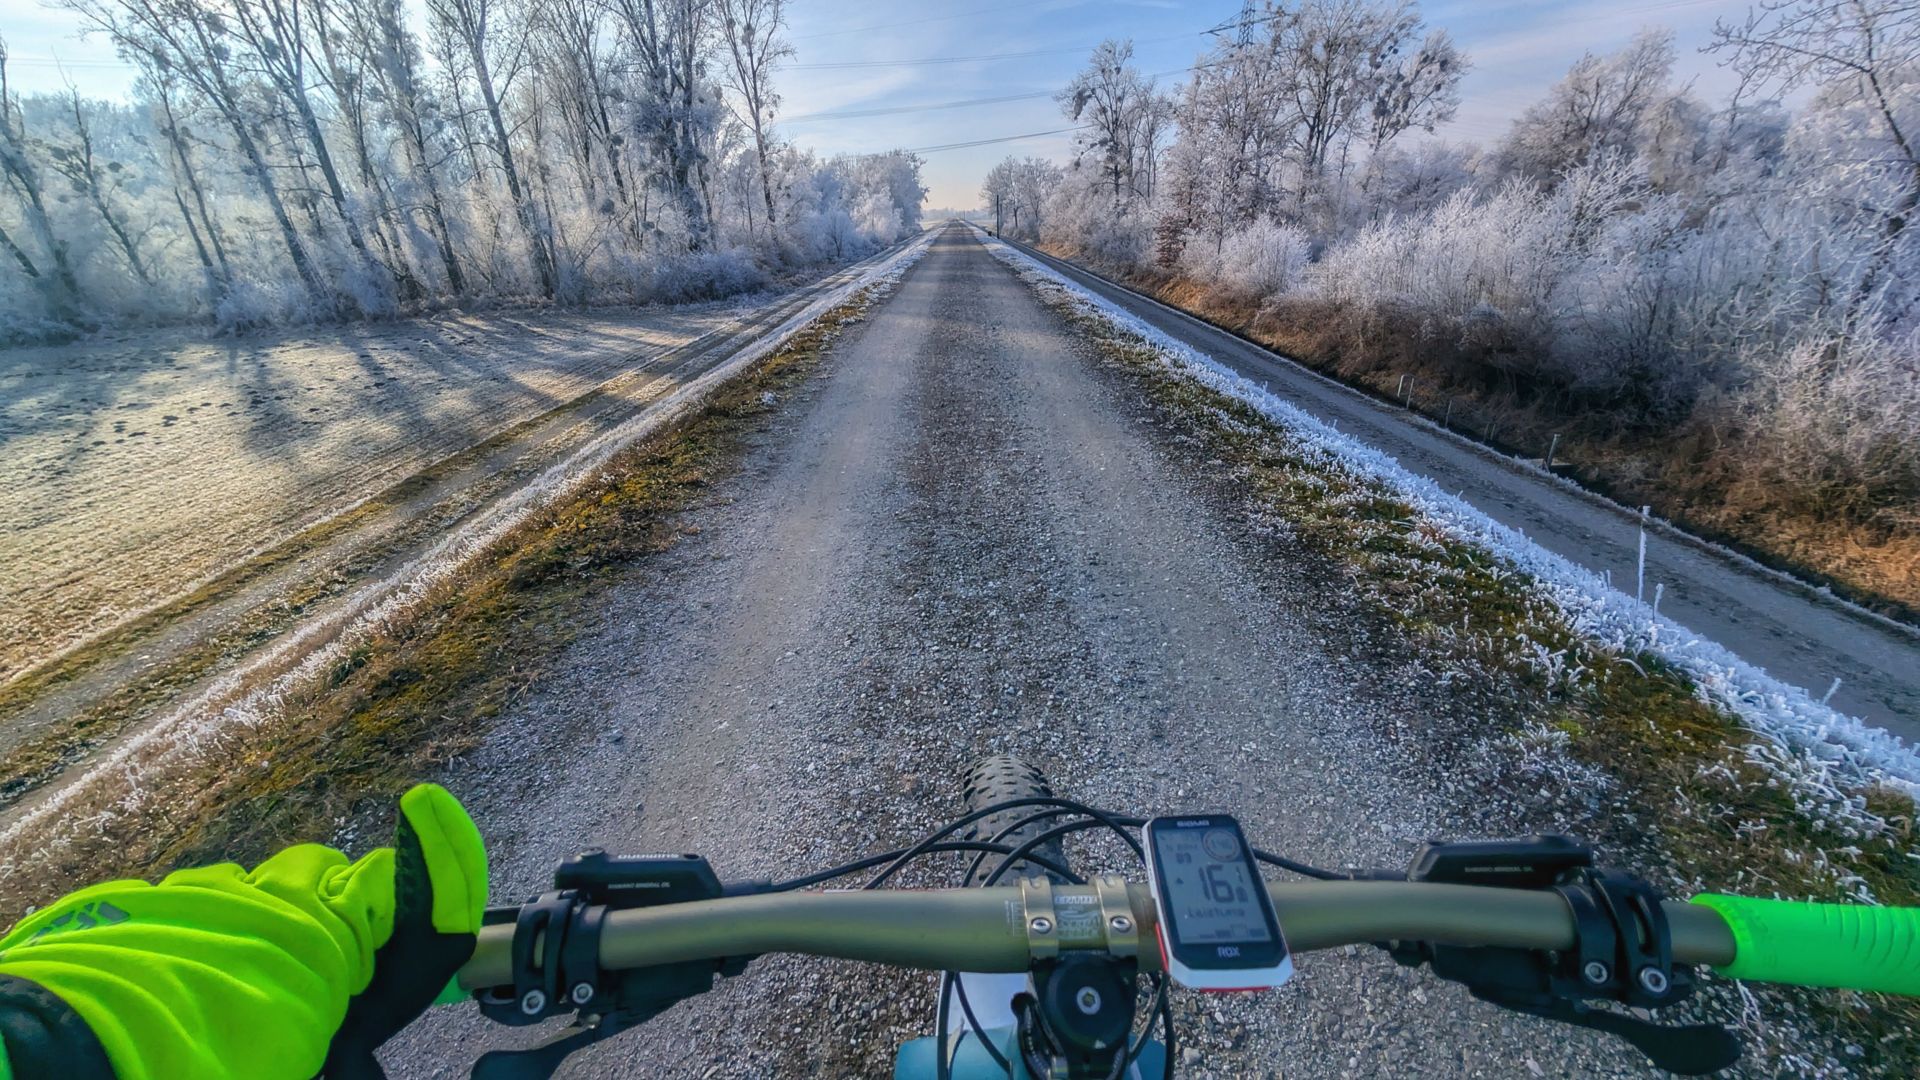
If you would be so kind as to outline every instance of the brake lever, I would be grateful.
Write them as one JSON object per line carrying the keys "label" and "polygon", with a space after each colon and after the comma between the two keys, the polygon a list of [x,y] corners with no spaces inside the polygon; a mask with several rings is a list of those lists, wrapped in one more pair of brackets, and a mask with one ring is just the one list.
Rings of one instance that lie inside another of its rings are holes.
{"label": "brake lever", "polygon": [[532,1047],[515,1050],[490,1050],[480,1056],[470,1070],[470,1080],[548,1080],[572,1053],[618,1034],[647,1019],[646,1015],[625,1016],[615,1015],[584,1017]]}
{"label": "brake lever", "polygon": [[1610,1010],[1592,1008],[1578,1002],[1557,1002],[1554,1007],[1543,1009],[1524,1006],[1508,1006],[1545,1018],[1618,1036],[1634,1046],[1658,1068],[1678,1075],[1695,1076],[1711,1074],[1731,1067],[1739,1061],[1742,1051],[1740,1040],[1728,1029],[1716,1024],[1662,1025]]}

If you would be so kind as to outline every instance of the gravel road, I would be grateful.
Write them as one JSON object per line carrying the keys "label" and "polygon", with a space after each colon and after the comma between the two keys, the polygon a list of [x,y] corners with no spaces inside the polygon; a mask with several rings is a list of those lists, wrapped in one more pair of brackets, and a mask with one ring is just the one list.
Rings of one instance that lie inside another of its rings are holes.
{"label": "gravel road", "polygon": [[[1294,405],[1395,458],[1404,468],[1429,477],[1495,520],[1520,530],[1544,547],[1633,589],[1639,533],[1636,517],[1617,506],[1554,482],[1474,443],[1410,419],[1406,413],[1315,374],[1275,354],[1070,264],[1021,245],[1021,250],[1172,337],[1210,355]],[[1661,612],[1783,680],[1821,696],[1837,676],[1842,682],[1831,703],[1835,708],[1880,726],[1912,742],[1920,739],[1920,632],[1897,628],[1830,601],[1812,589],[1767,573],[1672,529],[1661,527],[1648,531],[1647,592],[1664,583]]]}
{"label": "gravel road", "polygon": [[[1062,793],[1137,812],[1229,807],[1258,843],[1316,862],[1401,864],[1412,841],[1458,829],[1427,746],[1456,744],[1478,728],[1487,707],[1437,686],[1354,611],[1343,577],[1234,513],[1221,470],[1184,446],[965,230],[954,226],[755,439],[742,470],[689,515],[686,539],[603,595],[593,622],[541,683],[445,781],[471,805],[492,845],[496,896],[515,899],[539,890],[557,859],[584,846],[705,852],[725,877],[789,876],[913,837],[958,811],[960,772],[977,755],[1007,750],[1042,766]],[[1356,951],[1307,957],[1293,986],[1272,995],[1181,1000],[1190,1076],[1596,1075],[1635,1068],[1617,1047],[1475,1004],[1462,992]],[[932,1027],[932,978],[859,965],[774,957],[708,995],[575,1059],[568,1076],[888,1075],[894,1046]],[[461,1076],[477,1052],[529,1036],[486,1024],[467,1005],[434,1012],[388,1048],[395,1076]],[[1068,849],[1088,870],[1101,853]]]}

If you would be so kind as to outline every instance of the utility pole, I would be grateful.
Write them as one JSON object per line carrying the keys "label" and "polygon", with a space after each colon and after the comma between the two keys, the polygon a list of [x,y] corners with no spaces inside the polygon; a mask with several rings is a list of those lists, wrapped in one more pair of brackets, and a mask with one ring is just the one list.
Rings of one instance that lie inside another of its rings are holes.
{"label": "utility pole", "polygon": [[1242,8],[1238,20],[1236,31],[1236,45],[1243,47],[1250,45],[1252,41],[1252,33],[1255,21],[1253,0],[1243,0]]}
{"label": "utility pole", "polygon": [[1235,44],[1242,47],[1252,44],[1254,27],[1269,20],[1258,17],[1255,13],[1255,5],[1253,0],[1243,0],[1241,11],[1234,19],[1222,23],[1203,32],[1210,35],[1221,35],[1231,30],[1234,34]]}

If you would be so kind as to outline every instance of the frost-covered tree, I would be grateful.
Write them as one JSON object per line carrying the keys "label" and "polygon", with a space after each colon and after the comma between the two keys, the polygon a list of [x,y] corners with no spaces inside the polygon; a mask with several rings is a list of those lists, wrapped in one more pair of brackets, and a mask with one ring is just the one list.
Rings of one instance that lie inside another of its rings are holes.
{"label": "frost-covered tree", "polygon": [[1038,239],[1044,227],[1044,207],[1060,185],[1063,176],[1059,168],[1041,159],[1009,157],[990,170],[983,184],[982,197],[995,219],[995,232],[1023,239]]}
{"label": "frost-covered tree", "polygon": [[1637,153],[1645,143],[1661,106],[1673,96],[1670,80],[1675,56],[1671,31],[1655,29],[1640,32],[1624,49],[1606,56],[1585,53],[1541,101],[1525,110],[1501,146],[1501,157],[1509,169],[1547,183],[1563,171],[1601,155]]}
{"label": "frost-covered tree", "polygon": [[1235,229],[1262,218],[1283,217],[1323,236],[1337,230],[1351,200],[1346,189],[1357,171],[1363,193],[1372,187],[1369,164],[1386,160],[1395,142],[1410,130],[1431,131],[1451,117],[1458,105],[1458,84],[1471,65],[1444,30],[1426,31],[1415,4],[1378,0],[1306,0],[1291,8],[1272,2],[1211,51],[1195,69],[1176,110],[1178,136],[1168,156],[1166,192],[1156,229],[1160,261],[1170,266],[1195,235],[1218,248]]}
{"label": "frost-covered tree", "polygon": [[[1736,448],[1745,466],[1822,517],[1920,526],[1920,297],[1920,29],[1920,7],[1905,0],[1764,0],[1740,23],[1721,25],[1711,48],[1740,78],[1731,99],[1709,104],[1674,82],[1675,44],[1670,32],[1649,28],[1616,53],[1585,55],[1490,148],[1404,136],[1416,130],[1445,134],[1467,59],[1410,5],[1378,0],[1303,0],[1251,9],[1204,55],[1175,95],[1174,133],[1149,202],[1118,182],[1127,143],[1104,103],[1127,100],[1125,52],[1107,46],[1062,98],[1088,107],[1094,122],[1042,209],[1041,240],[1118,272],[1185,279],[1202,301],[1277,320],[1350,365],[1428,363],[1463,386],[1654,439],[1678,430]],[[1009,233],[1026,228],[1028,209],[1016,193],[1021,163],[1008,159],[986,176],[982,195]]]}
{"label": "frost-covered tree", "polygon": [[770,127],[780,100],[772,80],[780,61],[792,55],[792,47],[779,35],[784,25],[784,0],[718,0],[720,19],[727,48],[726,81],[737,102],[734,111],[752,133],[757,168],[769,232],[777,228],[778,221],[770,163]]}
{"label": "frost-covered tree", "polygon": [[1065,115],[1083,126],[1075,137],[1074,168],[1091,174],[1115,207],[1152,196],[1160,142],[1167,127],[1169,108],[1151,79],[1145,78],[1132,66],[1132,42],[1108,40],[1096,47],[1088,64],[1056,97]]}
{"label": "frost-covered tree", "polygon": [[491,152],[491,163],[503,179],[542,293],[551,299],[557,292],[552,234],[543,221],[509,131],[504,102],[528,59],[530,46],[526,20],[497,0],[427,0],[427,11],[448,79],[459,89],[469,87],[477,94],[484,120],[479,132],[462,132],[482,140]]}
{"label": "frost-covered tree", "polygon": [[41,175],[29,154],[25,115],[11,93],[6,70],[8,55],[4,40],[0,38],[0,175],[5,178],[7,190],[16,201],[38,253],[30,253],[6,230],[0,227],[0,244],[44,297],[51,318],[69,323],[78,317],[83,300],[65,242],[55,231],[48,213]]}
{"label": "frost-covered tree", "polygon": [[89,100],[82,94],[18,97],[0,61],[0,342],[120,321],[210,318],[226,326],[380,315],[445,304],[693,299],[756,286],[770,269],[859,256],[919,228],[920,161],[900,152],[822,162],[774,137],[782,9],[774,0],[426,0],[424,36],[416,37],[403,0],[63,0],[141,71],[131,106]]}
{"label": "frost-covered tree", "polygon": [[100,160],[87,107],[77,90],[70,88],[68,96],[74,139],[71,145],[49,147],[47,152],[59,173],[67,180],[71,190],[87,199],[112,237],[128,268],[142,284],[150,287],[154,283],[124,215],[108,202],[123,196],[121,174],[127,170],[119,160]]}
{"label": "frost-covered tree", "polygon": [[1742,24],[1719,23],[1712,48],[1726,57],[1727,63],[1749,81],[1786,91],[1810,85],[1820,88],[1816,113],[1830,129],[1813,136],[1824,159],[1819,170],[1833,196],[1859,206],[1856,221],[1873,239],[1847,296],[1845,320],[1851,328],[1886,294],[1886,315],[1900,321],[1909,318],[1915,299],[1912,282],[1893,282],[1895,266],[1904,264],[1910,275],[1917,271],[1910,223],[1920,207],[1920,52],[1920,7],[1905,0],[1770,0],[1754,8]]}

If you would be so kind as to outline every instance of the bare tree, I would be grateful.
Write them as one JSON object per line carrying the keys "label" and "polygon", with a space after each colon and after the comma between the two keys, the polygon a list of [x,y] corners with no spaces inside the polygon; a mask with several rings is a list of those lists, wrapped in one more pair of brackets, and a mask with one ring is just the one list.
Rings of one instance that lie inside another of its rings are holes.
{"label": "bare tree", "polygon": [[56,168],[68,181],[74,191],[86,197],[114,238],[129,268],[143,285],[151,286],[152,279],[124,220],[108,204],[106,194],[107,183],[101,175],[103,169],[110,175],[116,175],[125,170],[121,162],[111,160],[102,166],[97,162],[92,128],[78,90],[70,86],[68,96],[75,137],[75,146],[53,146],[48,151]]}
{"label": "bare tree", "polygon": [[424,216],[450,290],[456,295],[467,293],[467,281],[452,237],[451,218],[439,176],[439,155],[428,130],[434,119],[432,101],[420,76],[419,46],[405,28],[399,0],[346,0],[340,16],[366,50],[370,74],[380,90],[376,95],[384,120],[396,128],[409,175],[424,197]]}
{"label": "bare tree", "polygon": [[[858,256],[895,239],[918,218],[920,162],[901,154],[823,161],[781,145],[770,124],[779,99],[772,80],[786,49],[780,4],[769,0],[427,0],[428,67],[401,0],[62,0],[140,69],[139,110],[123,114],[74,96],[17,102],[0,67],[0,274],[21,281],[0,302],[0,332],[29,334],[75,311],[154,318],[211,315],[225,324],[383,314],[450,296],[512,297],[528,292],[571,302],[709,296],[753,284],[770,264]],[[199,280],[200,290],[170,287],[184,274]],[[96,289],[89,274],[127,280]]]}
{"label": "bare tree", "polygon": [[431,19],[450,42],[458,44],[461,61],[479,93],[487,124],[487,140],[508,189],[543,295],[554,298],[557,286],[550,240],[517,161],[502,102],[527,55],[526,27],[495,20],[495,0],[428,0],[427,7]]}
{"label": "bare tree", "polygon": [[[425,288],[408,262],[405,243],[399,232],[389,173],[376,158],[374,113],[379,86],[372,72],[375,60],[368,38],[354,26],[349,5],[328,0],[306,0],[305,17],[311,24],[311,36],[319,44],[318,80],[331,94],[336,114],[344,126],[361,188],[371,200],[372,238],[381,250],[380,262],[386,267],[404,300],[413,301],[425,295]],[[335,207],[346,205],[338,199]]]}
{"label": "bare tree", "polygon": [[1585,53],[1546,97],[1517,118],[1500,151],[1509,168],[1550,184],[1558,174],[1600,156],[1636,153],[1660,104],[1672,95],[1669,83],[1675,57],[1672,34],[1665,30],[1644,30],[1619,52],[1603,56]]}
{"label": "bare tree", "polygon": [[201,93],[221,116],[243,158],[242,166],[269,205],[290,260],[311,298],[327,306],[334,306],[336,294],[313,265],[284,201],[267,154],[258,137],[262,120],[249,97],[234,80],[232,37],[227,18],[194,0],[64,0],[67,6],[95,28],[108,34],[124,53],[154,75],[175,75]]}
{"label": "bare tree", "polygon": [[151,108],[155,116],[155,124],[167,145],[167,163],[172,182],[172,194],[201,266],[209,305],[217,304],[231,286],[232,272],[225,246],[218,227],[209,211],[204,187],[192,163],[187,138],[174,104],[175,89],[170,80],[164,77],[145,81],[154,98]]}
{"label": "bare tree", "polygon": [[1132,43],[1108,39],[1096,47],[1088,64],[1056,97],[1067,117],[1084,124],[1085,130],[1076,136],[1076,162],[1094,160],[1115,205],[1150,194],[1155,147],[1169,112],[1153,83],[1132,68]]}
{"label": "bare tree", "polygon": [[[323,189],[355,254],[371,269],[385,270],[389,286],[394,281],[394,268],[381,262],[371,251],[341,179],[315,107],[314,78],[309,74],[311,54],[307,22],[300,16],[300,0],[239,0],[231,4],[237,36],[249,46],[255,65],[279,95],[288,121],[296,130],[321,177]],[[355,302],[365,304],[357,292]]]}
{"label": "bare tree", "polygon": [[1443,28],[1430,31],[1418,49],[1399,64],[1383,64],[1384,72],[1378,81],[1368,122],[1370,152],[1377,154],[1402,133],[1417,128],[1429,133],[1455,116],[1460,101],[1458,86],[1472,64]]}
{"label": "bare tree", "polygon": [[1860,106],[1884,143],[1884,164],[1895,177],[1889,199],[1867,206],[1879,237],[1846,305],[1845,323],[1851,330],[1886,277],[1920,207],[1920,154],[1910,130],[1920,64],[1920,7],[1909,0],[1770,0],[1751,9],[1744,24],[1718,23],[1711,50],[1725,54],[1727,64],[1752,83],[1788,89],[1815,83],[1847,96]]}
{"label": "bare tree", "polygon": [[21,203],[27,227],[52,265],[51,275],[44,274],[26,251],[11,237],[0,230],[0,242],[45,296],[50,309],[63,321],[73,321],[83,296],[71,266],[67,247],[54,230],[47,213],[40,175],[28,154],[24,115],[12,96],[6,69],[8,54],[4,39],[0,39],[0,173]]}
{"label": "bare tree", "polygon": [[770,236],[776,236],[778,223],[773,191],[767,131],[780,100],[773,86],[773,76],[781,60],[793,54],[792,46],[779,36],[784,24],[784,0],[717,0],[730,62],[726,68],[728,84],[740,101],[734,113],[751,131]]}
{"label": "bare tree", "polygon": [[[1386,3],[1375,0],[1309,0],[1290,13],[1276,4],[1270,9],[1271,48],[1277,57],[1293,157],[1298,172],[1297,207],[1303,214],[1311,200],[1327,193],[1327,169],[1337,156],[1345,162],[1350,142],[1373,124],[1393,95],[1393,83],[1405,83],[1409,71],[1389,65],[1392,58],[1404,50],[1421,27],[1419,17],[1410,0]],[[1436,62],[1423,74],[1433,94],[1444,94],[1446,81]]]}
{"label": "bare tree", "polygon": [[685,219],[688,248],[697,251],[707,246],[712,223],[707,201],[701,194],[704,158],[700,148],[702,127],[711,120],[702,116],[700,93],[708,49],[707,30],[712,0],[609,0],[634,53],[647,105],[637,113],[638,125],[653,152],[664,191]]}

